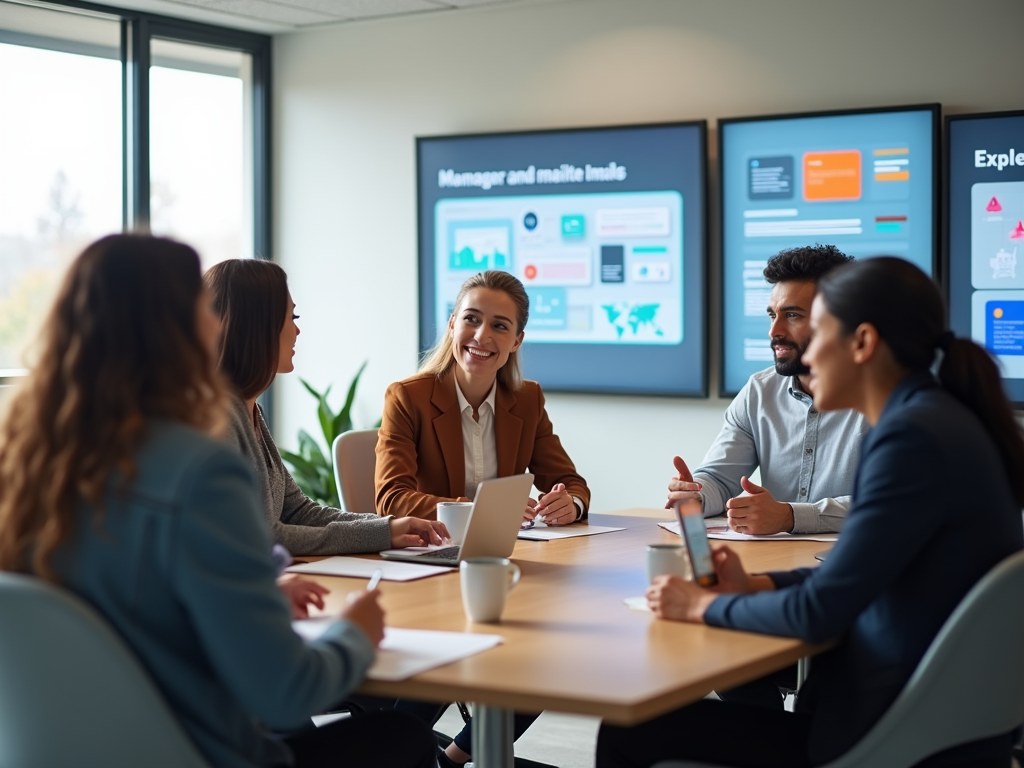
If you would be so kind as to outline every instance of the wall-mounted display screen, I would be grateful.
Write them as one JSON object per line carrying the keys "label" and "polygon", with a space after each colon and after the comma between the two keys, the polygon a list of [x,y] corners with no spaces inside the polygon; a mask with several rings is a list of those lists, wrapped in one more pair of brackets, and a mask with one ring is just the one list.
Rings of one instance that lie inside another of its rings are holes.
{"label": "wall-mounted display screen", "polygon": [[420,284],[420,349],[430,348],[449,320],[461,283],[481,270],[507,270],[523,282],[530,298],[530,317],[522,353],[525,375],[553,391],[706,395],[705,126],[704,122],[608,128],[425,138],[417,139]]}
{"label": "wall-mounted display screen", "polygon": [[972,337],[995,356],[1001,367],[1008,395],[1017,407],[1024,407],[1024,112],[955,116],[947,119],[947,141],[948,195],[946,271],[951,329],[958,335]]}
{"label": "wall-mounted display screen", "polygon": [[762,274],[768,258],[783,249],[818,244],[833,244],[845,253],[860,258],[892,254],[909,260],[934,275],[937,240],[936,235],[938,104],[915,107],[727,120],[719,122],[722,208],[723,343],[721,393],[734,395],[754,372],[774,365],[766,310],[771,291]]}

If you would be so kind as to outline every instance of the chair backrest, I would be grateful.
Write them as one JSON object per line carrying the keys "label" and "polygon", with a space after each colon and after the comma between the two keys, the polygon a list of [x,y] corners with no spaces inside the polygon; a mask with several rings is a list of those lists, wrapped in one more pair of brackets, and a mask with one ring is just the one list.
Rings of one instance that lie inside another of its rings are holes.
{"label": "chair backrest", "polygon": [[69,592],[28,576],[0,573],[0,754],[0,766],[7,768],[51,768],[59,765],[80,768],[210,768],[189,739],[134,654],[94,610]]}
{"label": "chair backrest", "polygon": [[[908,768],[928,756],[954,746],[1010,732],[1024,721],[1024,650],[1020,647],[1024,630],[1024,551],[1006,558],[973,587],[944,624],[901,694],[877,724],[848,752],[822,768]],[[653,768],[710,768],[708,764],[688,761],[664,761]]]}
{"label": "chair backrest", "polygon": [[378,429],[347,431],[336,437],[333,446],[335,478],[339,493],[342,511],[350,512],[375,512],[375,451],[378,433]]}
{"label": "chair backrest", "polygon": [[1009,732],[1024,722],[1024,649],[1020,643],[1024,633],[1024,551],[1006,558],[975,585],[947,620],[898,698],[872,730],[848,752],[828,768],[911,766],[931,754],[956,745]]}

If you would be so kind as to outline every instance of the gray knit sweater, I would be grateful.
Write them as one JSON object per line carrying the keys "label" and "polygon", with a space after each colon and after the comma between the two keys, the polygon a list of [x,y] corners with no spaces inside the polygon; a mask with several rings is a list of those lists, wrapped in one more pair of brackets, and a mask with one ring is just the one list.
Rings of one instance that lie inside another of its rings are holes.
{"label": "gray knit sweater", "polygon": [[256,415],[260,436],[254,432],[251,419],[242,400],[234,397],[229,412],[229,428],[225,440],[234,446],[249,460],[256,472],[260,491],[264,517],[275,541],[285,547],[294,555],[328,555],[377,552],[391,547],[390,517],[383,518],[373,514],[350,513],[317,504],[302,492],[284,465],[258,405]]}

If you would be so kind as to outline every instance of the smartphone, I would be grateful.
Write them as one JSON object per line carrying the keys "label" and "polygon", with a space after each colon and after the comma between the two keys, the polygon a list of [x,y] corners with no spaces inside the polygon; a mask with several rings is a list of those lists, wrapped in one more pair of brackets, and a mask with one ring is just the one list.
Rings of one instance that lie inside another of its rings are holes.
{"label": "smartphone", "polygon": [[717,586],[718,581],[713,562],[712,553],[704,521],[704,500],[701,492],[694,492],[685,498],[676,501],[674,506],[682,537],[686,545],[695,583],[705,587]]}

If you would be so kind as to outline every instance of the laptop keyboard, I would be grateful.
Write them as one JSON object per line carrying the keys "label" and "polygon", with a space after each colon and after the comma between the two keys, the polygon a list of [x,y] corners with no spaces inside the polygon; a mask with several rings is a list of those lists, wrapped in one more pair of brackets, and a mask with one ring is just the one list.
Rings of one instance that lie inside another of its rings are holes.
{"label": "laptop keyboard", "polygon": [[416,557],[427,557],[448,560],[454,562],[458,560],[460,549],[459,545],[445,548],[433,550],[416,555]]}

